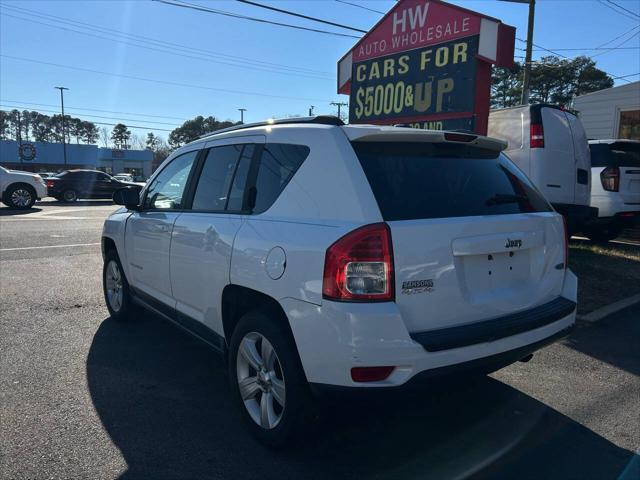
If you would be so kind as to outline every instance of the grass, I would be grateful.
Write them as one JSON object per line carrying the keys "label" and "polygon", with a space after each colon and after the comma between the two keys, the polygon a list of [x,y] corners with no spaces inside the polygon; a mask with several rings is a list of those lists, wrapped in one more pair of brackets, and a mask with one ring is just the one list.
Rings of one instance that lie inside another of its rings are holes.
{"label": "grass", "polygon": [[614,302],[631,296],[640,293],[640,247],[631,245],[611,243],[601,244],[580,240],[572,239],[570,243],[569,262],[570,267],[578,277],[578,314],[584,314]]}

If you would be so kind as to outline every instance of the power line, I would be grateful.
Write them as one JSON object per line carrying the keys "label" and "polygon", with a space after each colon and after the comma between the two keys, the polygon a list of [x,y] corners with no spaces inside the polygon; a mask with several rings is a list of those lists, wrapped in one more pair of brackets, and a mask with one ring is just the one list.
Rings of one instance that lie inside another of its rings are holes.
{"label": "power line", "polygon": [[320,100],[316,98],[287,96],[245,91],[226,89],[185,83],[172,81],[148,78],[125,74],[120,74],[74,66],[67,65],[15,56],[0,54],[0,57],[21,61],[81,71],[136,80],[160,84],[185,87],[233,94],[275,98],[287,99],[305,101],[321,101],[327,103],[331,100]]}
{"label": "power line", "polygon": [[637,18],[621,11],[617,10],[615,7],[603,0],[598,0],[598,2],[602,5],[627,18],[632,20],[637,21]]}
{"label": "power line", "polygon": [[236,62],[240,61],[262,67],[272,67],[305,73],[321,75],[331,75],[328,72],[282,64],[281,64],[221,53],[157,39],[136,34],[121,31],[71,19],[54,15],[44,13],[12,5],[3,5],[3,8],[8,8],[20,14],[39,17],[49,21],[55,21],[79,28],[84,28],[93,32],[97,30],[101,30],[106,34],[115,34],[120,36],[129,37],[135,41],[141,41],[154,44],[163,47],[176,48],[190,53],[199,52],[210,57],[223,59]]}
{"label": "power line", "polygon": [[629,13],[634,16],[640,19],[640,15],[626,8],[611,0],[606,0],[607,2],[608,3],[614,5],[618,8],[624,11]]}
{"label": "power line", "polygon": [[366,33],[368,31],[357,28],[352,27],[337,23],[298,13],[262,4],[248,0],[235,0],[238,2],[281,13],[292,16],[309,20],[319,23],[325,24],[349,30],[356,31],[362,33]]}
{"label": "power line", "polygon": [[[58,25],[54,25],[27,18],[18,17],[4,12],[3,16],[13,18],[54,28],[114,42],[154,51],[165,53],[176,56],[226,65],[234,67],[247,68],[260,71],[288,75],[294,75],[312,79],[327,80],[331,78],[327,76],[320,76],[315,74],[299,73],[295,71],[284,71],[278,70],[268,67],[238,64],[196,56],[205,54],[196,53],[196,55],[191,55],[168,50],[165,48],[157,48],[144,45],[135,44],[123,39],[111,38]],[[133,40],[139,42],[139,40]]]}
{"label": "power line", "polygon": [[[638,47],[601,47],[569,48],[554,48],[555,51],[576,51],[599,50],[636,50],[640,49],[640,46]],[[517,49],[523,51],[526,49]],[[541,49],[534,49],[539,51]],[[629,40],[634,37],[631,37]]]}
{"label": "power line", "polygon": [[639,35],[640,35],[640,31],[636,32],[636,33],[615,46],[610,48],[606,51],[601,52],[591,55],[591,58],[603,55],[612,51],[620,47]]}
{"label": "power line", "polygon": [[[115,111],[91,108],[81,107],[65,107],[69,110],[82,110],[99,112],[120,114],[129,115],[135,115],[154,118],[173,119],[182,121],[186,121],[187,119],[182,117],[178,117],[159,115],[146,114],[142,113],[134,112],[129,112]],[[23,105],[41,106],[48,107],[57,107],[57,105],[28,102],[20,101],[15,101],[4,99],[1,100],[5,103],[11,103]]]}
{"label": "power line", "polygon": [[336,2],[346,4],[354,7],[359,8],[370,11],[376,13],[382,14],[386,14],[386,12],[381,11],[377,10],[354,3],[342,0],[335,0]]}
{"label": "power line", "polygon": [[[130,121],[136,122],[141,121],[149,123],[162,125],[177,126],[175,123],[159,122],[142,119],[138,119],[104,116],[81,113],[71,112],[73,115],[77,115],[85,117],[98,118],[121,121],[121,124],[125,122]],[[29,107],[21,106],[16,106],[8,105],[3,102],[0,105],[6,108],[18,109],[29,110]],[[59,112],[56,110],[38,109],[39,112],[55,113]]]}
{"label": "power line", "polygon": [[602,44],[598,45],[598,48],[602,47],[611,43],[625,36],[635,30],[639,28],[640,28],[640,25],[636,25],[622,34]]}
{"label": "power line", "polygon": [[157,2],[178,7],[190,9],[235,18],[247,20],[284,27],[307,31],[343,37],[360,39],[360,37],[352,35],[329,31],[316,29],[290,24],[252,17],[206,7],[200,5],[192,4],[185,2],[181,2],[165,0],[152,0]]}

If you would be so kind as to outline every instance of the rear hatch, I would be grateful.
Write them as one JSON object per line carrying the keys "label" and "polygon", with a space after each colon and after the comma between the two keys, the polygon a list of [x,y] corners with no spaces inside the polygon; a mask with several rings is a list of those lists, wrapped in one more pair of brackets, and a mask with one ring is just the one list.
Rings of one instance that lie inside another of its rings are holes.
{"label": "rear hatch", "polygon": [[[590,145],[593,167],[600,167],[613,169],[617,169],[619,177],[618,190],[621,197],[625,203],[632,204],[638,204],[640,210],[640,142],[632,141],[620,141],[611,143],[594,143]],[[601,182],[600,178],[593,180]]]}
{"label": "rear hatch", "polygon": [[[439,141],[429,131],[422,135],[369,135],[350,139],[384,218],[391,230],[394,257],[396,301],[409,331],[414,332],[453,326],[501,316],[540,305],[559,297],[564,277],[564,230],[562,221],[522,172],[492,144]],[[465,139],[456,134],[452,138]]]}

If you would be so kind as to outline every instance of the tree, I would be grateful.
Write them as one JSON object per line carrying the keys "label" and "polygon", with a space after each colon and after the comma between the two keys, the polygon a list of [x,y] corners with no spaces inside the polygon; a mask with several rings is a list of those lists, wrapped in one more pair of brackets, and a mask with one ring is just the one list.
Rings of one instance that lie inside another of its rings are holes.
{"label": "tree", "polygon": [[115,143],[116,148],[121,149],[129,149],[129,141],[131,137],[131,132],[123,123],[119,123],[114,126],[111,135],[111,140]]}
{"label": "tree", "polygon": [[147,137],[145,143],[145,148],[147,149],[155,152],[161,142],[161,140],[159,137],[155,136],[153,132],[148,132]]}
{"label": "tree", "polygon": [[494,68],[492,73],[491,102],[491,106],[495,108],[504,108],[518,105],[520,103],[522,90],[522,65],[515,61],[513,69],[499,68]]}
{"label": "tree", "polygon": [[98,134],[99,136],[100,141],[102,144],[103,148],[109,148],[110,146],[110,138],[109,133],[106,127],[101,127]]}
{"label": "tree", "polygon": [[8,113],[4,111],[0,110],[0,140],[8,140],[10,136],[9,130],[10,122]]}
{"label": "tree", "polygon": [[82,121],[82,133],[81,135],[84,142],[88,144],[94,144],[98,141],[99,132],[97,127],[94,123],[87,121]]}
{"label": "tree", "polygon": [[173,130],[169,136],[169,145],[176,148],[184,144],[195,140],[201,136],[214,131],[239,124],[231,121],[219,121],[213,116],[206,117],[198,116],[191,120],[188,120],[181,126]]}

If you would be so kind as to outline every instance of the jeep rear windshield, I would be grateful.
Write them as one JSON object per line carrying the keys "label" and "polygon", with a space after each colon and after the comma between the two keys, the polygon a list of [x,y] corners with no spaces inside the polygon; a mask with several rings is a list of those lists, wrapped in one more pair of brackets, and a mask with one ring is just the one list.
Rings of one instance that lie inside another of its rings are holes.
{"label": "jeep rear windshield", "polygon": [[387,221],[490,215],[514,214],[552,211],[551,207],[520,170],[513,165],[504,154],[494,151],[456,144],[436,143],[358,142],[352,142],[353,146],[372,189],[383,217]]}
{"label": "jeep rear windshield", "polygon": [[606,167],[611,166],[640,167],[640,142],[617,142],[609,144],[603,143],[590,144],[592,167]]}

